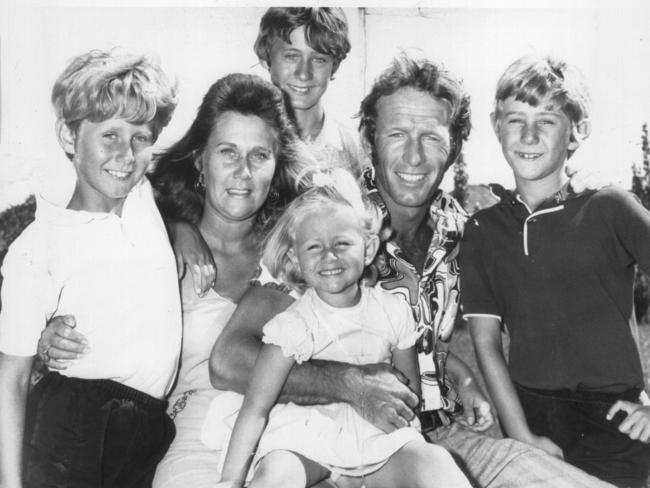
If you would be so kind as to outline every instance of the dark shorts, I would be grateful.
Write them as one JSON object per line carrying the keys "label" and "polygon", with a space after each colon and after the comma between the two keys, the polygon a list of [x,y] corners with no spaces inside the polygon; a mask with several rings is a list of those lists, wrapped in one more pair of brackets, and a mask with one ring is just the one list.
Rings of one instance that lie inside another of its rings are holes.
{"label": "dark shorts", "polygon": [[593,475],[620,487],[644,487],[647,479],[650,465],[650,446],[619,432],[618,426],[624,417],[618,415],[610,421],[605,418],[610,407],[619,399],[638,403],[640,390],[632,389],[620,394],[592,392],[552,391],[534,389],[515,385],[530,428],[534,434],[548,437],[561,447],[566,461]]}
{"label": "dark shorts", "polygon": [[167,450],[175,434],[174,424],[166,413],[167,402],[113,381],[71,378],[55,373],[48,373],[34,388],[28,397],[24,449],[24,478],[26,487],[116,487],[150,487],[156,466]]}

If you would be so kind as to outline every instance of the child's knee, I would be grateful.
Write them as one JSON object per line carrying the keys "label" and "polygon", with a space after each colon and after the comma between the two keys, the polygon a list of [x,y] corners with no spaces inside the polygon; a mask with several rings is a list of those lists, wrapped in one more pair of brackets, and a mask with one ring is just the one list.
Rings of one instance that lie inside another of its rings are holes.
{"label": "child's knee", "polygon": [[288,451],[272,451],[262,458],[255,469],[254,475],[249,487],[252,488],[304,488],[306,485],[306,474],[303,466],[298,456]]}
{"label": "child's knee", "polygon": [[449,451],[438,445],[425,443],[412,443],[404,447],[403,458],[408,459],[414,478],[414,486],[437,486],[435,483],[432,485],[432,480],[441,480],[441,486],[465,486],[466,478],[462,471]]}

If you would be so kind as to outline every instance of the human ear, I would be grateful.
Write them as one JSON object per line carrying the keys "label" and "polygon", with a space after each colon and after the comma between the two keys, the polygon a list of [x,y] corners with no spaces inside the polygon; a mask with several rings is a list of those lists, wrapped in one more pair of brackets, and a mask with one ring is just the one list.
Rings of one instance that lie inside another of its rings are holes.
{"label": "human ear", "polygon": [[265,70],[270,71],[270,65],[267,60],[259,58],[258,57],[261,66],[265,69]]}
{"label": "human ear", "polygon": [[493,130],[499,142],[501,142],[500,132],[500,128],[501,122],[499,117],[496,112],[492,112],[490,115],[490,119]]}
{"label": "human ear", "polygon": [[584,140],[590,135],[592,126],[590,121],[588,119],[584,119],[577,123],[578,124],[573,124],[571,136],[568,147],[569,151],[575,151]]}
{"label": "human ear", "polygon": [[290,262],[298,269],[299,269],[299,262],[297,258],[297,256],[293,247],[290,247],[287,251],[286,255]]}
{"label": "human ear", "polygon": [[364,262],[365,266],[369,266],[373,261],[378,250],[379,246],[379,238],[376,234],[366,239],[365,244],[365,249]]}
{"label": "human ear", "polygon": [[372,161],[372,145],[367,136],[367,131],[366,133],[365,129],[361,135],[361,145],[364,152]]}
{"label": "human ear", "polygon": [[57,138],[60,145],[66,154],[73,155],[76,153],[75,146],[76,136],[73,130],[66,124],[64,120],[58,119],[56,122],[55,129]]}

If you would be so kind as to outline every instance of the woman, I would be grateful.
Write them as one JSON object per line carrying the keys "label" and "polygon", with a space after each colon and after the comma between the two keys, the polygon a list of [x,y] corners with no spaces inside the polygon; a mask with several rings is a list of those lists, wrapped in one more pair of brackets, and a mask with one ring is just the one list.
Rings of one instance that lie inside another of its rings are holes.
{"label": "woman", "polygon": [[[213,345],[251,281],[260,275],[260,241],[264,229],[293,194],[290,183],[295,166],[293,155],[297,139],[287,117],[281,92],[271,84],[254,75],[232,74],[217,81],[208,91],[190,128],[183,138],[162,154],[150,179],[157,192],[157,201],[163,215],[171,221],[186,221],[196,224],[219,270],[213,285],[203,296],[198,294],[189,272],[181,280],[184,328],[181,364],[177,382],[169,398],[169,413],[175,421],[176,436],[166,455],[158,467],[153,485],[157,488],[214,486],[221,450],[207,448],[199,438],[209,405],[222,391],[213,388],[209,380],[208,362]],[[40,350],[53,338],[44,333]],[[205,280],[209,273],[201,271],[197,274]],[[51,347],[49,355],[56,355]]]}

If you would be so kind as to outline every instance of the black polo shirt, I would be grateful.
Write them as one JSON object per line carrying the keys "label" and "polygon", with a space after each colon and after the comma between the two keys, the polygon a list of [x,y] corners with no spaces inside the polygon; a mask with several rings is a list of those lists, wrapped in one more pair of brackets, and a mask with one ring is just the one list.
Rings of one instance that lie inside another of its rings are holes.
{"label": "black polo shirt", "polygon": [[460,253],[462,303],[465,316],[490,315],[497,317],[506,325],[511,337],[508,363],[513,381],[528,387],[551,390],[561,389],[618,392],[633,387],[643,387],[643,374],[636,342],[636,327],[633,308],[633,283],[636,262],[645,270],[650,270],[650,214],[633,195],[618,188],[609,187],[577,195],[559,192],[532,212],[515,194],[507,192],[499,203],[474,215],[466,225]]}

